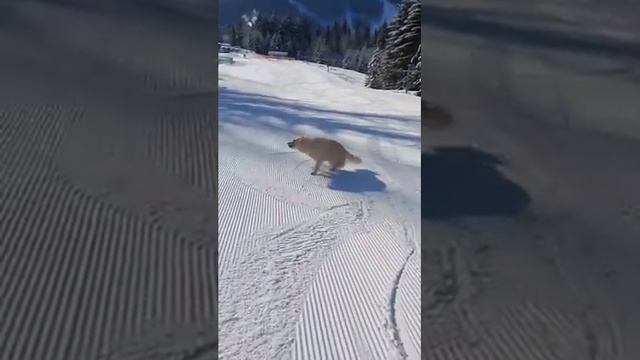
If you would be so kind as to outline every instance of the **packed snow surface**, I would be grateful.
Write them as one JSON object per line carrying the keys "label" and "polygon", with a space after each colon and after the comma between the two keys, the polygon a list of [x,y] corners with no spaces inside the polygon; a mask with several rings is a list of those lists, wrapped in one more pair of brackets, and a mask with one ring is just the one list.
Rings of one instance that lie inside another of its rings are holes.
{"label": "packed snow surface", "polygon": [[[419,97],[408,94],[370,89],[364,86],[365,74],[299,61],[269,58],[250,53],[247,57],[235,55],[235,63],[219,65],[219,353],[221,359],[418,359],[420,355],[420,110]],[[287,142],[301,135],[326,137],[338,140],[352,153],[364,159],[360,165],[349,164],[332,177],[310,175],[314,163],[307,156],[287,147]]]}

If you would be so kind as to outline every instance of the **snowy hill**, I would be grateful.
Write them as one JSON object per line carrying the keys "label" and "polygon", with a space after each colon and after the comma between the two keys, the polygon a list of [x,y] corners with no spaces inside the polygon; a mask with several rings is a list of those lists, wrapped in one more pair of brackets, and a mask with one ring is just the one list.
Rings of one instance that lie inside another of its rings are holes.
{"label": "snowy hill", "polygon": [[[219,298],[220,359],[420,359],[420,354],[420,98],[406,94],[365,88],[363,74],[299,61],[274,59],[251,54],[246,58],[237,55],[234,63],[219,65]],[[289,149],[285,143],[302,134],[335,138],[363,160],[362,165],[349,165],[331,178],[310,175],[312,164],[304,155]]]}

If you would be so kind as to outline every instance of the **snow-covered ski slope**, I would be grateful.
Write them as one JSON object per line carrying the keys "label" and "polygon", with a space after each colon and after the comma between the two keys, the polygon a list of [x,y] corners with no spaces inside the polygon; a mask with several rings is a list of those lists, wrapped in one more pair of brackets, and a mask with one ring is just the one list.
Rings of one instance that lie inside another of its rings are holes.
{"label": "snow-covered ski slope", "polygon": [[[236,56],[235,64],[219,64],[219,356],[225,359],[420,359],[420,110],[419,97],[395,92],[374,90],[364,87],[364,74],[298,61],[269,58],[250,53],[247,58]],[[348,165],[332,178],[310,175],[313,162],[303,155],[288,148],[286,142],[303,135],[336,138],[350,151],[363,159],[362,165]]]}

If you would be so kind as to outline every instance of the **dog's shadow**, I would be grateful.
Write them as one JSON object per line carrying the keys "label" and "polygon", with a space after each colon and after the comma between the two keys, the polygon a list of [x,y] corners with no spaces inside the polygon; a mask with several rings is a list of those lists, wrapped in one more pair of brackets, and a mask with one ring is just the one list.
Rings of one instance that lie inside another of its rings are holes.
{"label": "dog's shadow", "polygon": [[338,170],[331,175],[328,187],[333,190],[356,193],[369,192],[380,192],[386,190],[386,184],[377,177],[377,173],[370,170],[362,169],[358,169],[354,171]]}

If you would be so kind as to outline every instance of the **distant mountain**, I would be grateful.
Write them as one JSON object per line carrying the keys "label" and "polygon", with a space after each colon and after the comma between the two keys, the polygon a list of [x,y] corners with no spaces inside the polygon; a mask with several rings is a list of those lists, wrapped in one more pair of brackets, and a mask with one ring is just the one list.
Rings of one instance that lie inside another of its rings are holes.
{"label": "distant mountain", "polygon": [[383,23],[391,21],[397,11],[400,0],[272,0],[218,0],[219,8],[219,20],[221,25],[227,25],[239,21],[242,15],[254,9],[261,13],[295,14],[304,15],[322,25],[328,25],[337,20],[341,21],[345,20],[352,26],[364,23],[375,29],[379,28]]}

